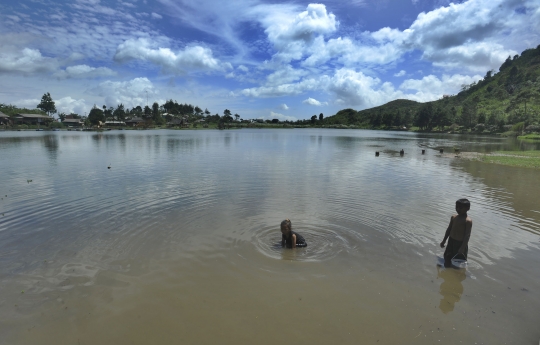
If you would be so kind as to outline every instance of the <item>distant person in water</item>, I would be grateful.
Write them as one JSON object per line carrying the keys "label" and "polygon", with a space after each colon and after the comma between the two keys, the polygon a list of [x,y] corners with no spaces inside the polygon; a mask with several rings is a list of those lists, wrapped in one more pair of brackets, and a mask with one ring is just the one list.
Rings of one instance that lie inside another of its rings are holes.
{"label": "distant person in water", "polygon": [[466,214],[470,209],[470,202],[466,199],[459,199],[456,203],[456,214],[452,216],[443,241],[439,244],[443,249],[448,238],[448,244],[444,253],[444,267],[453,267],[451,260],[458,254],[462,254],[467,260],[468,244],[470,238],[472,226],[472,219]]}
{"label": "distant person in water", "polygon": [[292,230],[292,224],[290,220],[286,219],[281,222],[282,243],[282,247],[292,248],[299,247],[307,247],[307,243],[303,237],[299,234],[293,231]]}

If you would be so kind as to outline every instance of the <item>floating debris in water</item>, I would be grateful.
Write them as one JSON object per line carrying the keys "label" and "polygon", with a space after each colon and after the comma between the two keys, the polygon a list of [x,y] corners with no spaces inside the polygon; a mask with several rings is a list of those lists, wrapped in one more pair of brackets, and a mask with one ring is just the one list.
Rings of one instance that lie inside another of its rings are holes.
{"label": "floating debris in water", "polygon": [[27,180],[27,182],[28,184],[34,181],[32,180]]}

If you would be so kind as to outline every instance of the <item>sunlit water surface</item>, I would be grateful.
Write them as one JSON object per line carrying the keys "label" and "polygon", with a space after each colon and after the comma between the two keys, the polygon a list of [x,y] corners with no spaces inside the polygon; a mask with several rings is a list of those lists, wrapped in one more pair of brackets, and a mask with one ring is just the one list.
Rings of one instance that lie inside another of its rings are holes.
{"label": "sunlit water surface", "polygon": [[[272,344],[280,343],[342,344],[537,344],[540,337],[540,281],[540,173],[536,170],[500,166],[440,156],[439,149],[484,152],[503,150],[539,149],[538,145],[498,138],[369,131],[288,129],[278,130],[247,129],[223,131],[200,131],[0,132],[0,344]],[[439,246],[458,198],[470,198],[473,226],[467,270],[443,270],[435,265],[443,251]],[[279,223],[288,217],[294,228],[310,243],[306,249],[281,249]]]}

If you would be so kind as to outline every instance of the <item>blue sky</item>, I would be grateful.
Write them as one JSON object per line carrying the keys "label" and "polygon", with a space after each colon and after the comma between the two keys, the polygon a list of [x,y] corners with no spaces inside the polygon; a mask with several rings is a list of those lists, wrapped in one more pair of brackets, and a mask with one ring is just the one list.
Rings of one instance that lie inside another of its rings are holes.
{"label": "blue sky", "polygon": [[232,2],[209,0],[144,0],[2,1],[0,16],[0,102],[34,108],[44,92],[50,92],[59,111],[85,114],[94,104],[112,106],[122,103],[128,107],[172,99],[182,103],[190,103],[220,114],[227,108],[245,118],[305,119],[322,112],[328,117],[343,108],[365,109],[403,98],[424,102],[457,93],[462,85],[481,79],[490,68],[496,70],[505,59],[540,44],[540,0],[472,0],[453,3],[443,0],[363,0],[314,2],[300,1],[238,0]]}

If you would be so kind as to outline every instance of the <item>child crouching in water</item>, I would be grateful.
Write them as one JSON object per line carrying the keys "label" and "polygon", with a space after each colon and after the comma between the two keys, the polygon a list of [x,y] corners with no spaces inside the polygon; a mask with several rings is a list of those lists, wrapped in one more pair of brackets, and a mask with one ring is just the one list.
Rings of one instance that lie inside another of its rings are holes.
{"label": "child crouching in water", "polygon": [[303,247],[307,247],[307,243],[301,235],[297,233],[292,231],[292,224],[290,220],[286,219],[281,222],[282,243],[282,247],[287,246],[287,248]]}
{"label": "child crouching in water", "polygon": [[451,262],[452,258],[458,254],[462,254],[467,260],[468,244],[471,235],[472,223],[472,219],[466,214],[470,209],[470,202],[466,199],[459,199],[456,203],[456,210],[457,214],[452,216],[444,238],[440,245],[441,249],[445,247],[446,240],[449,239],[448,244],[444,253],[444,267],[453,267]]}

